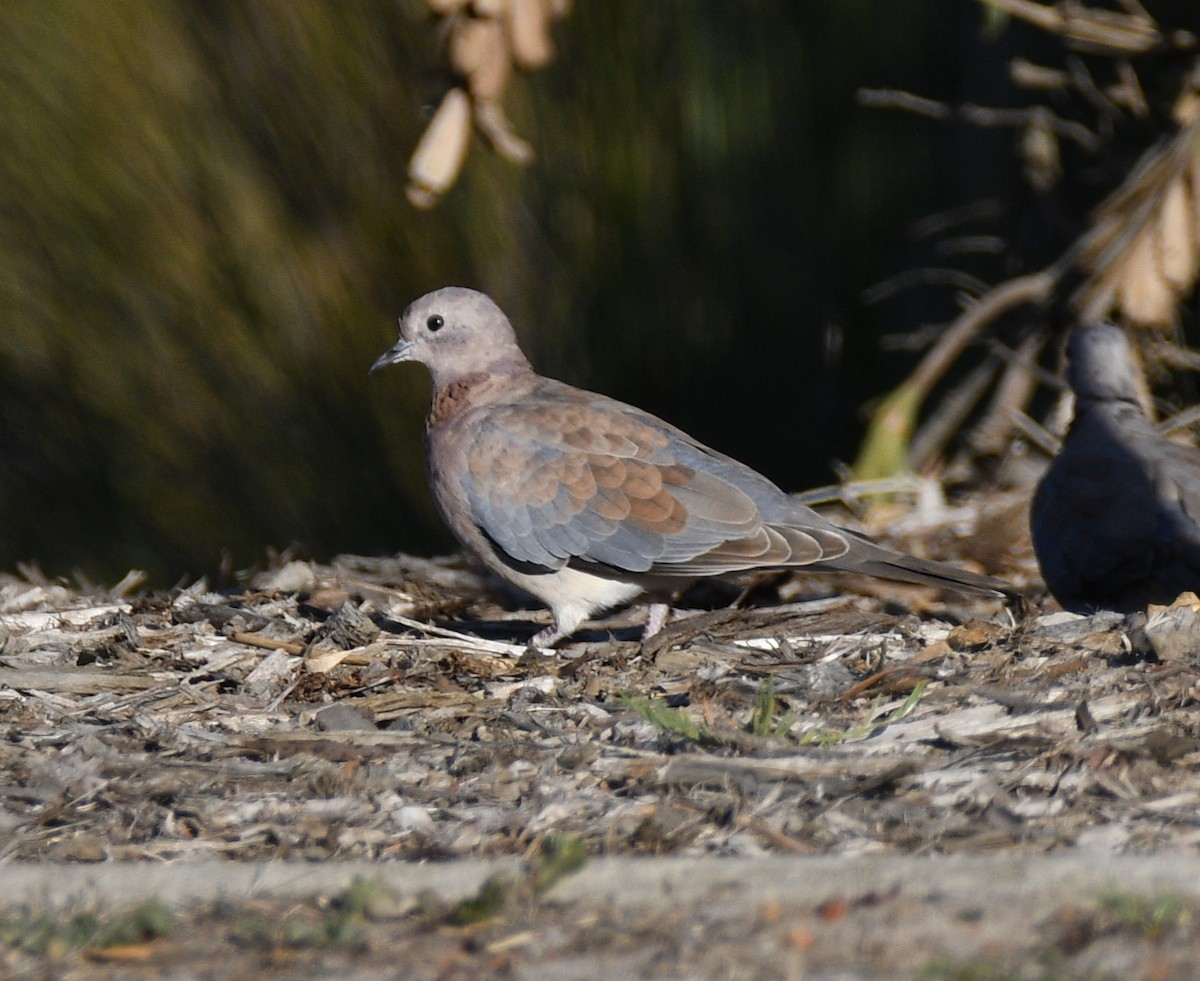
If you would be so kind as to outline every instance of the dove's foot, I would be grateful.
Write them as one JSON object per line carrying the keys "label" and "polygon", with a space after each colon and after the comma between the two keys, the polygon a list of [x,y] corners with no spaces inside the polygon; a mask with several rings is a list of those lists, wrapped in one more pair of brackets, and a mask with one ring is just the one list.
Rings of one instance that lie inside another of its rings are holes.
{"label": "dove's foot", "polygon": [[647,640],[659,633],[666,624],[669,618],[671,608],[668,602],[657,600],[653,600],[649,603],[647,617],[642,637],[643,641]]}
{"label": "dove's foot", "polygon": [[540,649],[553,647],[556,643],[564,637],[566,632],[560,629],[556,623],[553,623],[540,631],[531,638],[528,643],[529,647]]}

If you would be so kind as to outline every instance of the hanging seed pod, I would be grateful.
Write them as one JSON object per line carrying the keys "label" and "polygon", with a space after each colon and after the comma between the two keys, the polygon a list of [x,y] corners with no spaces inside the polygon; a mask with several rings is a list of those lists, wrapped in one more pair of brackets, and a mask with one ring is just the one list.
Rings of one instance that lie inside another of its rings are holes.
{"label": "hanging seed pod", "polygon": [[459,175],[467,152],[472,128],[477,129],[501,157],[514,163],[527,164],[535,156],[531,145],[517,135],[499,103],[515,65],[523,70],[542,67],[555,56],[549,24],[571,11],[571,0],[424,0],[427,7],[440,17],[438,46],[459,82],[446,96],[414,152],[409,165],[408,199],[417,207],[431,208]]}
{"label": "hanging seed pod", "polygon": [[497,99],[502,93],[510,75],[511,63],[502,25],[499,20],[488,18],[466,17],[455,23],[450,36],[448,53],[451,68],[466,81],[472,97],[485,101]]}
{"label": "hanging seed pod", "polygon": [[452,23],[447,48],[447,56],[451,69],[462,78],[466,78],[476,71],[485,60],[494,22],[469,16],[457,19]]}
{"label": "hanging seed pod", "polygon": [[480,132],[500,155],[510,162],[524,166],[534,159],[534,151],[530,144],[516,135],[499,102],[486,102],[480,101],[475,103],[474,111],[475,124]]}
{"label": "hanging seed pod", "polygon": [[448,91],[414,151],[408,169],[409,183],[406,194],[410,202],[418,208],[430,208],[456,179],[465,160],[471,129],[471,114],[470,99],[463,89],[456,87]]}
{"label": "hanging seed pod", "polygon": [[545,66],[553,58],[554,51],[549,29],[550,13],[541,0],[509,0],[504,21],[512,58],[517,66],[528,71]]}
{"label": "hanging seed pod", "polygon": [[1164,278],[1155,253],[1155,227],[1148,227],[1139,234],[1124,257],[1121,268],[1118,298],[1122,311],[1134,323],[1145,326],[1162,326],[1170,323],[1175,301],[1174,294]]}
{"label": "hanging seed pod", "polygon": [[1182,127],[1186,127],[1200,118],[1200,70],[1194,70],[1193,75],[1187,82],[1187,86],[1176,101],[1172,108],[1172,118]]}
{"label": "hanging seed pod", "polygon": [[1193,211],[1188,188],[1184,176],[1180,175],[1170,183],[1164,196],[1158,224],[1159,244],[1159,258],[1162,274],[1169,285],[1178,294],[1182,294],[1190,285],[1195,275],[1197,263],[1196,238],[1197,229],[1193,220]]}

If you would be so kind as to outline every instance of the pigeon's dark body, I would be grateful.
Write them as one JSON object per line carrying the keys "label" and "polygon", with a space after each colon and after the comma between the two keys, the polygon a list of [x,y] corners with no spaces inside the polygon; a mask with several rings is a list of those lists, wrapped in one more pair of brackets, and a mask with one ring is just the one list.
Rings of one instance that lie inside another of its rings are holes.
{"label": "pigeon's dark body", "polygon": [[1152,603],[1167,604],[1184,591],[1200,591],[1200,451],[1164,439],[1141,411],[1134,382],[1135,370],[1124,334],[1111,324],[1077,326],[1068,342],[1068,379],[1076,395],[1075,414],[1061,450],[1037,487],[1031,511],[1031,533],[1046,586],[1065,609],[1081,613],[1102,609],[1131,612]]}
{"label": "pigeon's dark body", "polygon": [[695,441],[680,430],[635,407],[537,375],[519,350],[511,325],[490,298],[470,290],[450,286],[415,300],[401,319],[401,341],[373,367],[408,360],[422,360],[433,374],[434,394],[426,431],[427,462],[432,489],[442,517],[461,542],[495,572],[548,604],[555,623],[533,641],[546,646],[572,633],[586,617],[648,591],[662,596],[695,579],[753,569],[796,566],[863,573],[903,581],[963,587],[996,593],[1011,592],[1001,581],[896,553],[831,523],[746,466]]}

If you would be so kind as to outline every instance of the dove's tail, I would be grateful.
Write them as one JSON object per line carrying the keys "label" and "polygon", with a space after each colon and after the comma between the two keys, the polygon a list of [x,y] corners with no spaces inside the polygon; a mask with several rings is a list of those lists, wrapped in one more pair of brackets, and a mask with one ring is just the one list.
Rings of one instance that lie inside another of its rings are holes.
{"label": "dove's tail", "polygon": [[908,556],[865,541],[859,541],[859,548],[854,548],[842,558],[826,563],[821,563],[823,567],[839,571],[860,573],[895,581],[978,591],[1017,600],[1021,595],[1016,588],[1000,579],[967,571],[945,563]]}

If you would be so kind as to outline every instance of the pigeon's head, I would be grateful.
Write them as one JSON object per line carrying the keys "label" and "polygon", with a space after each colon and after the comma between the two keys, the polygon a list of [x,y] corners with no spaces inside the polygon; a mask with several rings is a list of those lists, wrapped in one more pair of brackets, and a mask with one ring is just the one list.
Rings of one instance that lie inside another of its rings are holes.
{"label": "pigeon's head", "polygon": [[528,369],[528,363],[518,346],[514,331],[506,316],[489,296],[474,290],[454,286],[442,288],[424,295],[410,304],[400,319],[400,340],[377,359],[370,369],[372,373],[388,365],[406,361],[421,362],[428,367],[436,385],[452,384],[456,380],[481,373],[497,374]]}
{"label": "pigeon's head", "polygon": [[1139,402],[1135,382],[1135,370],[1126,336],[1121,329],[1111,323],[1092,323],[1076,326],[1067,341],[1067,379],[1077,398]]}

